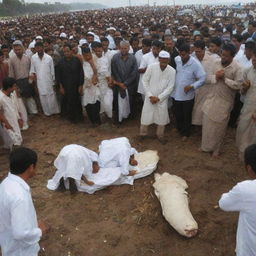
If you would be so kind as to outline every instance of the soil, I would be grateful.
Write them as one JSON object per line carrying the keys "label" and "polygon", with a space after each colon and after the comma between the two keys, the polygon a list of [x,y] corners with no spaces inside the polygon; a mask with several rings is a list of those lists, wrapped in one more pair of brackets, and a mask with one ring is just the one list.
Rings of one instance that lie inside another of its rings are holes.
{"label": "soil", "polygon": [[[38,219],[47,222],[51,227],[51,231],[42,238],[40,256],[149,256],[153,255],[164,256],[224,256],[235,255],[235,241],[238,213],[226,213],[216,207],[221,194],[228,191],[238,182],[246,178],[244,168],[238,157],[234,141],[235,129],[229,129],[223,147],[223,154],[215,160],[207,153],[198,152],[200,141],[200,132],[194,131],[192,136],[186,142],[182,142],[180,137],[173,127],[167,127],[166,132],[168,143],[162,146],[154,137],[139,143],[135,138],[139,130],[139,121],[127,121],[118,128],[107,123],[98,128],[91,128],[87,121],[81,124],[72,124],[57,117],[46,117],[41,115],[31,118],[32,127],[23,133],[24,145],[37,151],[39,158],[37,174],[29,183],[31,188]],[[113,186],[91,195],[83,193],[72,195],[67,191],[50,191],[46,189],[47,180],[52,177],[55,171],[53,161],[63,146],[74,143],[82,145],[96,151],[100,142],[103,140],[126,135],[131,143],[139,152],[150,149],[158,151],[160,158],[157,172],[161,173],[166,172],[177,175],[185,179],[189,185],[190,209],[199,226],[199,233],[195,238],[189,239],[180,236],[163,218],[160,204],[154,193],[152,185],[154,179],[154,175],[135,181],[135,186]],[[0,157],[0,180],[5,177],[8,170],[8,154],[1,152]],[[153,127],[151,132],[155,132]]]}

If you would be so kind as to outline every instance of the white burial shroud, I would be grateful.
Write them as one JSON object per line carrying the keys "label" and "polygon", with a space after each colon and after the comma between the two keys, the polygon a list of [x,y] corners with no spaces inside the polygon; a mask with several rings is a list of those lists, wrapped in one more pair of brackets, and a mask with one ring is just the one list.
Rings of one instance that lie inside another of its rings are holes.
{"label": "white burial shroud", "polygon": [[160,201],[163,215],[172,227],[180,234],[187,237],[192,237],[196,235],[198,230],[198,225],[194,219],[189,209],[188,194],[186,190],[188,186],[185,180],[175,175],[171,175],[168,173],[164,173],[162,174],[155,174],[155,182],[153,185],[156,195]]}

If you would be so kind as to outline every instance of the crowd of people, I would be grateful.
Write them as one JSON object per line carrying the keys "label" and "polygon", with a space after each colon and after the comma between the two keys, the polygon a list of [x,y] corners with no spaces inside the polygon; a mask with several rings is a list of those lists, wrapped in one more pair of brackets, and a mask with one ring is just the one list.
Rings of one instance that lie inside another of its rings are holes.
{"label": "crowd of people", "polygon": [[[110,122],[114,125],[124,125],[123,120],[140,119],[140,129],[137,140],[144,141],[148,136],[148,127],[153,124],[157,125],[156,136],[160,143],[166,144],[168,139],[164,134],[166,126],[172,119],[183,141],[186,141],[193,132],[192,127],[201,127],[202,131],[201,151],[211,153],[213,157],[219,156],[228,125],[236,129],[236,143],[242,160],[246,147],[256,142],[256,23],[254,19],[256,15],[256,4],[252,4],[237,8],[200,6],[174,7],[136,7],[20,17],[14,19],[0,21],[0,122],[0,131],[5,148],[11,150],[15,147],[22,145],[22,130],[29,129],[29,119],[41,112],[44,116],[59,115],[73,123],[89,121],[94,128],[105,122]],[[28,177],[33,176],[33,170],[36,159],[33,153],[27,152],[31,159],[31,165],[23,168]],[[247,166],[252,173],[256,170],[251,156],[255,150],[249,151],[250,159],[245,161],[252,167]],[[180,11],[190,10],[189,14],[180,15]],[[41,231],[36,229],[35,238],[39,236]],[[223,198],[221,202],[225,204],[227,198]],[[14,174],[19,171],[15,165]]]}

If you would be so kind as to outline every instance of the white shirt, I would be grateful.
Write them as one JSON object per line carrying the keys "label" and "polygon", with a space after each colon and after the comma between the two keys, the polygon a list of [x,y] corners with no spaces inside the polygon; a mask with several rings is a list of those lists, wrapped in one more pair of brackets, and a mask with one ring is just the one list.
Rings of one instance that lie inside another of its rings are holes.
{"label": "white shirt", "polygon": [[0,186],[0,242],[3,256],[37,256],[40,248],[38,243],[42,234],[41,230],[38,227],[37,218],[30,191],[30,188],[26,182],[18,176],[9,173],[8,177],[4,179]]}
{"label": "white shirt", "polygon": [[[142,125],[149,125],[153,123],[160,125],[165,125],[169,123],[168,104],[168,99],[174,87],[175,79],[175,70],[169,65],[162,71],[159,63],[154,63],[149,66],[143,78],[143,82],[145,93],[145,99],[142,111],[141,122]],[[150,101],[150,96],[155,96],[159,98],[159,102],[153,105]]]}
{"label": "white shirt", "polygon": [[143,54],[142,50],[140,50],[136,52],[135,57],[137,62],[137,66],[140,67],[141,59],[142,61]]}
{"label": "white shirt", "polygon": [[108,35],[107,38],[109,41],[109,49],[113,50],[114,48],[115,50],[116,46],[114,39],[111,35]]}
{"label": "white shirt", "polygon": [[55,78],[54,65],[53,60],[51,56],[45,53],[44,54],[42,59],[38,56],[38,52],[31,57],[31,65],[30,74],[35,73],[37,78],[37,84],[38,90],[40,95],[49,95],[54,93],[54,91],[53,87]]}
{"label": "white shirt", "polygon": [[240,183],[233,187],[231,191],[222,195],[219,204],[220,208],[225,211],[235,211],[240,212],[239,217],[237,232],[236,245],[236,256],[255,256],[256,252],[256,196],[255,198],[256,190],[256,180],[248,180]]}
{"label": "white shirt", "polygon": [[[140,69],[144,69],[148,67],[150,65],[154,63],[158,63],[159,62],[159,58],[154,56],[155,55],[151,52],[148,53],[144,55],[143,56],[141,60],[141,62],[139,68]],[[145,94],[143,84],[143,77],[145,73],[144,74],[140,74],[140,78],[138,88],[138,93],[143,94]]]}

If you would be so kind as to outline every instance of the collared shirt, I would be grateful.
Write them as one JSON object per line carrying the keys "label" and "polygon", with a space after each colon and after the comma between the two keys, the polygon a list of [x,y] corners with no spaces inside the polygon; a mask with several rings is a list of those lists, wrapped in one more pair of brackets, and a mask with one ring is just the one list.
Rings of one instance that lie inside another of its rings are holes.
{"label": "collared shirt", "polygon": [[30,59],[28,56],[24,55],[23,54],[22,58],[18,58],[16,54],[10,58],[9,65],[9,76],[15,78],[16,80],[21,79],[27,78],[29,77],[30,65]]}
{"label": "collared shirt", "polygon": [[3,255],[8,256],[36,256],[40,248],[38,243],[42,234],[41,230],[38,227],[37,218],[30,191],[30,187],[28,185],[23,179],[16,175],[9,173],[8,177],[4,179],[0,186],[0,195],[1,193],[0,202],[0,242]]}
{"label": "collared shirt", "polygon": [[255,244],[256,236],[256,196],[255,198],[256,190],[256,180],[248,180],[239,183],[234,187],[228,193],[224,193],[219,201],[219,205],[222,210],[227,211],[236,211],[240,213],[239,218],[237,231],[236,246],[236,256],[255,256],[256,248],[256,242]]}
{"label": "collared shirt", "polygon": [[[206,78],[206,74],[202,66],[198,60],[191,56],[190,57],[187,63],[183,64],[180,56],[175,57],[176,67],[176,75],[175,88],[172,94],[172,96],[175,100],[180,101],[185,101],[194,99],[195,95],[195,90],[204,84]],[[187,93],[184,92],[184,88],[189,85],[190,85],[194,87],[194,89],[192,89]]]}

